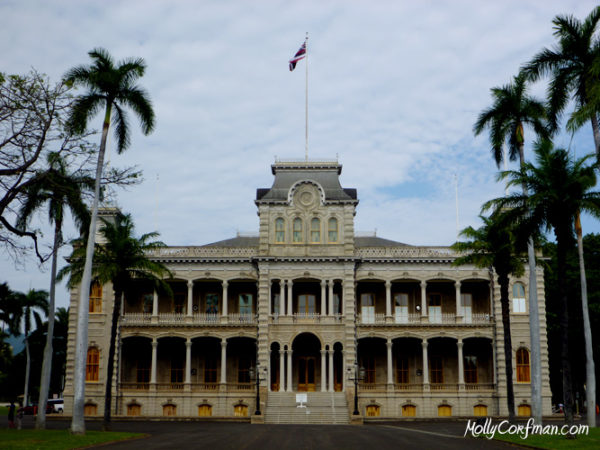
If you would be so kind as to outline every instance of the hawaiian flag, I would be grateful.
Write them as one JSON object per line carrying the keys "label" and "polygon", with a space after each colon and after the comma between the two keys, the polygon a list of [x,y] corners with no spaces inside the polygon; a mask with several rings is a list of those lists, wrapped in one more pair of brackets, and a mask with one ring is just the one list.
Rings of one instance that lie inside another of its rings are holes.
{"label": "hawaiian flag", "polygon": [[306,56],[306,41],[305,41],[300,48],[289,62],[289,70],[292,71],[295,69],[297,62],[305,58]]}

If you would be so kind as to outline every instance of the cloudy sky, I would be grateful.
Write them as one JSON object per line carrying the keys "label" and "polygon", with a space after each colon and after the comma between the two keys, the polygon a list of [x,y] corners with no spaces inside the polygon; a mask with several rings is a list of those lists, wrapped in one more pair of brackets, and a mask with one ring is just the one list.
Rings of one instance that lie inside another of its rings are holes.
{"label": "cloudy sky", "polygon": [[[287,63],[309,32],[309,157],[321,159],[338,159],[343,164],[342,185],[359,189],[356,230],[416,245],[449,245],[456,239],[455,174],[458,186],[459,226],[479,225],[477,216],[483,202],[504,192],[495,179],[497,170],[490,154],[487,136],[473,137],[472,126],[479,112],[491,103],[490,88],[506,83],[533,54],[554,42],[551,19],[559,13],[584,18],[598,2],[585,0],[453,1],[237,1],[35,1],[7,0],[0,2],[0,28],[1,72],[23,73],[34,67],[57,81],[71,66],[89,63],[88,50],[104,46],[116,59],[143,56],[149,68],[141,83],[151,95],[157,117],[156,131],[147,137],[141,135],[134,119],[132,147],[122,155],[110,154],[111,166],[137,165],[144,172],[144,183],[118,193],[117,205],[133,215],[139,233],[157,230],[168,245],[199,245],[231,237],[238,232],[258,232],[254,189],[272,185],[270,166],[273,160],[304,157],[305,61],[291,74]],[[47,266],[40,270],[33,260],[17,267],[7,256],[0,254],[0,281],[6,280],[13,289],[46,288],[50,284]],[[556,145],[574,148],[579,156],[593,151],[591,128],[585,127],[573,137],[562,135]],[[69,300],[63,286],[58,290],[58,306],[66,306]],[[585,231],[600,231],[596,222],[584,221]],[[542,96],[546,87],[541,83],[532,87],[532,93]]]}

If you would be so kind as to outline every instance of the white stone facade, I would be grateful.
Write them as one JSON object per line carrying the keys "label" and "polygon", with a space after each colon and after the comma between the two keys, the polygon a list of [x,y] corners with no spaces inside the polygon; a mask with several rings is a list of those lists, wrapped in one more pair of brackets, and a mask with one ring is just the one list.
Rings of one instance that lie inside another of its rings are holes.
{"label": "white stone facade", "polygon": [[[171,297],[157,293],[141,282],[129,291],[120,319],[118,351],[114,375],[113,409],[117,415],[236,417],[255,412],[256,387],[254,373],[259,372],[261,409],[268,407],[268,397],[272,392],[343,391],[352,406],[356,371],[363,375],[358,387],[359,411],[363,416],[384,418],[492,415],[506,415],[506,386],[499,285],[490,270],[451,265],[456,255],[447,247],[423,247],[408,245],[376,237],[354,236],[354,217],[358,202],[355,189],[343,189],[338,182],[342,167],[336,162],[277,162],[271,167],[276,180],[270,189],[258,189],[256,202],[260,219],[258,237],[240,237],[199,247],[166,247],[149,256],[166,264],[173,273]],[[96,312],[89,313],[89,346],[99,359],[89,356],[86,407],[87,414],[102,414],[113,297],[111,285],[104,285]],[[531,401],[527,369],[522,358],[529,350],[529,318],[527,312],[514,312],[512,308],[518,301],[511,298],[511,316],[515,402],[518,411],[526,415]],[[542,343],[543,413],[551,414],[545,315],[543,270],[537,270]],[[64,411],[71,409],[74,332],[78,293],[76,288],[71,294],[71,314]],[[510,284],[521,283],[527,293],[528,274]]]}

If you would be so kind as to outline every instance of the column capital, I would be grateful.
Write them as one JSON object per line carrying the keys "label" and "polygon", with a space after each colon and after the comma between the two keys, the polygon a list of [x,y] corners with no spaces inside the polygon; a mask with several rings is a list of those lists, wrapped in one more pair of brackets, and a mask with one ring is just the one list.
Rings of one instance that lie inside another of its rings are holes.
{"label": "column capital", "polygon": [[224,338],[222,338],[221,341],[221,347],[226,347],[227,345],[227,340]]}
{"label": "column capital", "polygon": [[322,281],[321,279],[321,287],[326,287],[327,285],[327,280],[323,279]]}
{"label": "column capital", "polygon": [[386,283],[385,284],[386,288],[390,288],[392,284],[392,282],[388,280],[384,282]]}
{"label": "column capital", "polygon": [[187,338],[185,343],[186,347],[191,347],[192,345],[192,340],[191,338]]}
{"label": "column capital", "polygon": [[460,348],[462,348],[464,344],[462,340],[462,338],[458,338],[457,342],[457,346]]}
{"label": "column capital", "polygon": [[421,288],[426,288],[427,286],[427,282],[426,280],[422,280],[420,283]]}
{"label": "column capital", "polygon": [[187,287],[189,288],[193,288],[194,283],[193,280],[188,280],[187,283]]}
{"label": "column capital", "polygon": [[222,287],[224,288],[228,287],[228,281],[226,280],[222,280]]}
{"label": "column capital", "polygon": [[388,348],[392,347],[393,343],[391,338],[388,338],[386,342],[386,344],[388,347]]}
{"label": "column capital", "polygon": [[423,340],[422,343],[421,342],[423,348],[427,348],[428,346],[428,342],[427,340]]}
{"label": "column capital", "polygon": [[158,344],[157,339],[158,338],[154,337],[153,336],[152,341],[151,343],[153,347],[157,346]]}
{"label": "column capital", "polygon": [[292,282],[294,281],[290,279],[288,280],[287,281],[288,286],[292,286],[294,282]]}
{"label": "column capital", "polygon": [[324,350],[320,350],[320,354],[322,355],[326,355],[328,352],[328,350],[322,349]]}
{"label": "column capital", "polygon": [[455,281],[455,286],[456,288],[460,288],[461,286],[461,282],[462,281],[459,280]]}

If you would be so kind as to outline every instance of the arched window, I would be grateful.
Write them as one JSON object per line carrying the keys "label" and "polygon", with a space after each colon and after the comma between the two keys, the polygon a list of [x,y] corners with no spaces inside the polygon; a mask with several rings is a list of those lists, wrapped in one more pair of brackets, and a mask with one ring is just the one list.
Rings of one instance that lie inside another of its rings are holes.
{"label": "arched window", "polygon": [[92,403],[88,403],[84,405],[84,416],[93,416],[97,415],[97,405]]}
{"label": "arched window", "polygon": [[140,416],[141,414],[141,405],[137,404],[131,404],[127,405],[127,415],[130,416]]}
{"label": "arched window", "polygon": [[275,222],[275,242],[280,243],[286,242],[285,241],[285,226],[284,219],[282,218],[277,218]]}
{"label": "arched window", "polygon": [[311,242],[314,243],[319,243],[320,241],[320,219],[314,217],[311,221]]}
{"label": "arched window", "polygon": [[208,404],[198,405],[198,416],[203,417],[213,416],[212,415],[212,406]]}
{"label": "arched window", "polygon": [[303,241],[302,234],[302,221],[300,218],[296,218],[293,222],[293,242],[296,243],[300,243]]}
{"label": "arched window", "polygon": [[518,406],[517,415],[518,416],[524,417],[528,417],[531,416],[531,406],[526,404],[522,404]]}
{"label": "arched window", "polygon": [[338,240],[338,222],[336,218],[330,218],[328,222],[328,242],[333,243],[337,242]]}
{"label": "arched window", "polygon": [[452,415],[452,407],[449,405],[439,405],[438,408],[438,416],[443,417],[448,417]]}
{"label": "arched window", "polygon": [[94,347],[90,347],[87,352],[86,369],[86,381],[95,382],[99,381],[99,350]]}
{"label": "arched window", "polygon": [[102,286],[96,279],[90,284],[89,305],[89,313],[102,313]]}
{"label": "arched window", "polygon": [[176,405],[172,404],[165,404],[167,405],[163,405],[163,416],[176,416]]}
{"label": "arched window", "polygon": [[380,406],[376,405],[368,405],[366,408],[366,416],[369,417],[379,417],[380,415]]}
{"label": "arched window", "polygon": [[517,382],[530,382],[530,364],[529,351],[524,348],[519,348],[516,353],[517,380]]}
{"label": "arched window", "polygon": [[487,412],[487,406],[485,405],[480,404],[474,406],[474,416],[477,417],[485,417],[488,415]]}
{"label": "arched window", "polygon": [[239,417],[244,417],[248,416],[248,405],[239,404],[234,406],[234,416]]}
{"label": "arched window", "polygon": [[402,408],[402,416],[407,417],[415,417],[416,415],[416,406],[412,405],[403,405]]}
{"label": "arched window", "polygon": [[513,313],[527,313],[526,307],[525,290],[523,283],[518,282],[513,285]]}

